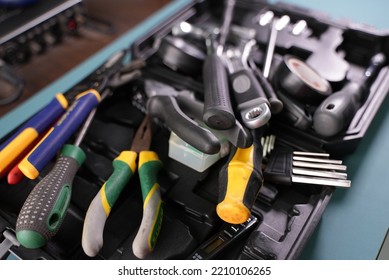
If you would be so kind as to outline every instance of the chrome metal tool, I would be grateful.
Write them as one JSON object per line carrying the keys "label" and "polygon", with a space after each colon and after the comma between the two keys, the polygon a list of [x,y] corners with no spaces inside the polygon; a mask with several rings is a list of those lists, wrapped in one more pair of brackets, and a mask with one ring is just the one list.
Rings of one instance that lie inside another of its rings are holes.
{"label": "chrome metal tool", "polygon": [[346,188],[351,187],[351,181],[347,179],[346,166],[342,164],[342,161],[330,159],[328,153],[322,153],[300,152],[296,151],[292,152],[279,149],[275,149],[271,155],[268,163],[264,171],[264,175],[265,181],[281,185],[306,184],[340,187]]}
{"label": "chrome metal tool", "polygon": [[278,32],[283,29],[288,25],[290,21],[290,17],[286,15],[285,15],[280,18],[277,18],[273,20],[271,27],[271,31],[270,33],[268,46],[263,70],[263,73],[266,78],[268,78],[270,74],[270,70],[273,57],[276,44],[277,36]]}
{"label": "chrome metal tool", "polygon": [[4,240],[0,243],[0,260],[5,258],[8,254],[12,246],[19,247],[20,245],[20,243],[18,241],[14,232],[8,229],[6,229],[3,233]]}

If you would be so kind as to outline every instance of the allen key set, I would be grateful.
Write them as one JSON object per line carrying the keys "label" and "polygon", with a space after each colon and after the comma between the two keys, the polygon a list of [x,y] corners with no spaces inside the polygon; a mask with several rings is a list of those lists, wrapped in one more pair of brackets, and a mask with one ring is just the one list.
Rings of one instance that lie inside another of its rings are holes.
{"label": "allen key set", "polygon": [[351,187],[351,181],[347,179],[347,174],[343,172],[348,168],[344,165],[342,165],[342,161],[329,159],[329,154],[321,153],[299,152],[295,151],[290,153],[278,150],[273,152],[267,165],[264,171],[264,179],[272,183],[282,185],[291,185],[295,183],[306,184],[323,185],[337,187]]}
{"label": "allen key set", "polygon": [[[330,19],[316,12],[285,4],[270,4],[265,1],[247,0],[199,1],[189,3],[165,22],[138,39],[126,50],[117,54],[68,92],[52,101],[59,124],[62,119],[76,118],[68,108],[82,102],[86,95],[93,97],[105,91],[104,99],[93,100],[92,108],[78,109],[85,114],[96,107],[94,116],[80,146],[85,153],[71,185],[64,186],[65,191],[49,201],[54,205],[49,224],[56,234],[43,240],[37,232],[20,233],[17,226],[15,235],[21,245],[13,251],[21,258],[28,258],[32,248],[36,258],[57,259],[297,259],[336,189],[352,190],[344,159],[356,149],[389,90],[387,57],[389,50],[385,41],[389,36]],[[7,199],[12,189],[8,185],[0,190],[0,226],[4,218],[4,228],[14,228],[23,207],[26,227],[30,218],[23,205],[32,190],[52,168],[55,160],[40,169],[35,180],[22,179],[14,188],[18,190],[18,196]],[[0,156],[7,164],[0,172],[2,176],[21,161],[26,163],[29,154],[26,150],[16,158],[8,158],[17,134],[1,141]],[[80,119],[68,134],[57,142],[71,142],[75,130],[84,122]],[[148,122],[147,139],[139,142],[139,135],[146,134],[141,124]],[[139,239],[138,231],[147,226],[151,233]],[[36,130],[43,134],[50,130],[50,125],[43,129],[41,124]],[[138,165],[139,179],[128,180],[136,170]],[[152,151],[153,158],[142,156]],[[30,146],[39,145],[39,137]],[[134,148],[138,143],[148,147]],[[98,221],[98,230],[92,227]]]}

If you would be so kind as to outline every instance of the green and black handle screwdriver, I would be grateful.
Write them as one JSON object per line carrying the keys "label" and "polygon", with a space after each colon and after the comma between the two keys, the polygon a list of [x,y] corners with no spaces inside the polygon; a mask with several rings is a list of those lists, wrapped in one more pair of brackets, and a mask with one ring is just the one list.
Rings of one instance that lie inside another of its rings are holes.
{"label": "green and black handle screwdriver", "polygon": [[[79,168],[86,159],[86,155],[79,146],[84,137],[89,126],[92,121],[96,111],[95,107],[89,114],[82,127],[73,145],[69,144],[64,145],[58,158],[53,168],[33,189],[29,195],[20,211],[16,224],[16,236],[18,240],[24,247],[33,249],[42,247],[49,240],[56,235],[62,223],[67,212],[71,197],[73,180]],[[102,98],[109,92],[108,90],[103,93]]]}

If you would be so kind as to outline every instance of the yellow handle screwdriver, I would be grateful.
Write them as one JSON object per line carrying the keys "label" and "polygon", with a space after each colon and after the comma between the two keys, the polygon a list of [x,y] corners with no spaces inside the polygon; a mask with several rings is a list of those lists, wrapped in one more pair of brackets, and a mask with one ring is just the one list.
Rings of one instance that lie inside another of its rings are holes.
{"label": "yellow handle screwdriver", "polygon": [[233,224],[240,224],[246,222],[251,214],[251,209],[262,185],[263,181],[263,177],[261,165],[262,163],[262,147],[260,143],[260,134],[262,129],[257,129],[253,145],[247,148],[237,148],[231,152],[228,162],[221,168],[219,175],[219,202],[216,208],[217,213],[220,218],[226,222]]}

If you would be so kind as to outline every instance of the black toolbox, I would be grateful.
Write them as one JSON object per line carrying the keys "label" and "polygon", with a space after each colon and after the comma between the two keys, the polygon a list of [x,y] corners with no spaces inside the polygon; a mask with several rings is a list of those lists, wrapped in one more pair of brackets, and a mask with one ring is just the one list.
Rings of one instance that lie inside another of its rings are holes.
{"label": "black toolbox", "polygon": [[[152,148],[164,164],[158,178],[163,202],[164,215],[159,237],[154,250],[145,259],[297,259],[318,223],[336,188],[328,186],[294,185],[287,187],[269,183],[266,178],[253,206],[250,219],[246,223],[234,225],[223,222],[217,215],[219,172],[228,159],[222,158],[204,171],[200,172],[169,157],[169,147],[170,131],[161,120],[155,120]],[[291,21],[287,27],[279,31],[270,76],[273,82],[280,73],[276,71],[285,56],[292,55],[306,61],[330,83],[333,92],[340,91],[348,81],[359,79],[364,73],[372,56],[378,53],[388,54],[388,36],[366,27],[351,23],[338,22],[313,11],[285,4],[270,4],[265,1],[241,0],[236,3],[233,25],[242,26],[256,30],[257,51],[253,59],[262,68],[270,31],[270,26],[257,24],[260,16],[271,10],[277,18],[287,14]],[[81,247],[82,228],[86,212],[92,200],[113,171],[112,161],[121,151],[130,149],[133,136],[142,119],[145,107],[143,82],[142,78],[116,89],[113,95],[100,105],[95,118],[81,146],[87,155],[86,160],[73,181],[72,196],[68,212],[58,233],[44,247],[37,249],[27,249],[22,246],[11,246],[12,253],[22,259],[89,259]],[[386,63],[368,87],[368,95],[364,97],[361,107],[353,117],[347,128],[333,136],[320,136],[309,126],[302,129],[286,113],[274,114],[266,127],[266,133],[277,136],[274,150],[295,150],[311,152],[328,152],[332,158],[341,158],[353,152],[366,132],[385,97],[389,87]],[[189,75],[172,69],[162,62],[158,49],[163,38],[171,35],[172,26],[178,22],[185,21],[201,26],[220,25],[224,6],[222,1],[194,1],[157,28],[146,34],[131,46],[132,59],[142,58],[149,62],[144,76],[166,83],[179,89],[193,91],[199,100],[203,99],[202,75]],[[142,218],[142,197],[138,177],[134,175],[114,206],[105,226],[103,247],[95,259],[135,259],[131,246]],[[21,208],[31,190],[54,165],[52,161],[35,181],[25,180],[15,186],[7,185],[5,178],[1,179],[0,198],[0,232],[13,232]],[[302,20],[308,25],[299,35],[292,35],[290,27]],[[318,105],[303,106],[303,113],[309,116]],[[205,51],[202,45],[194,42],[199,49]]]}

